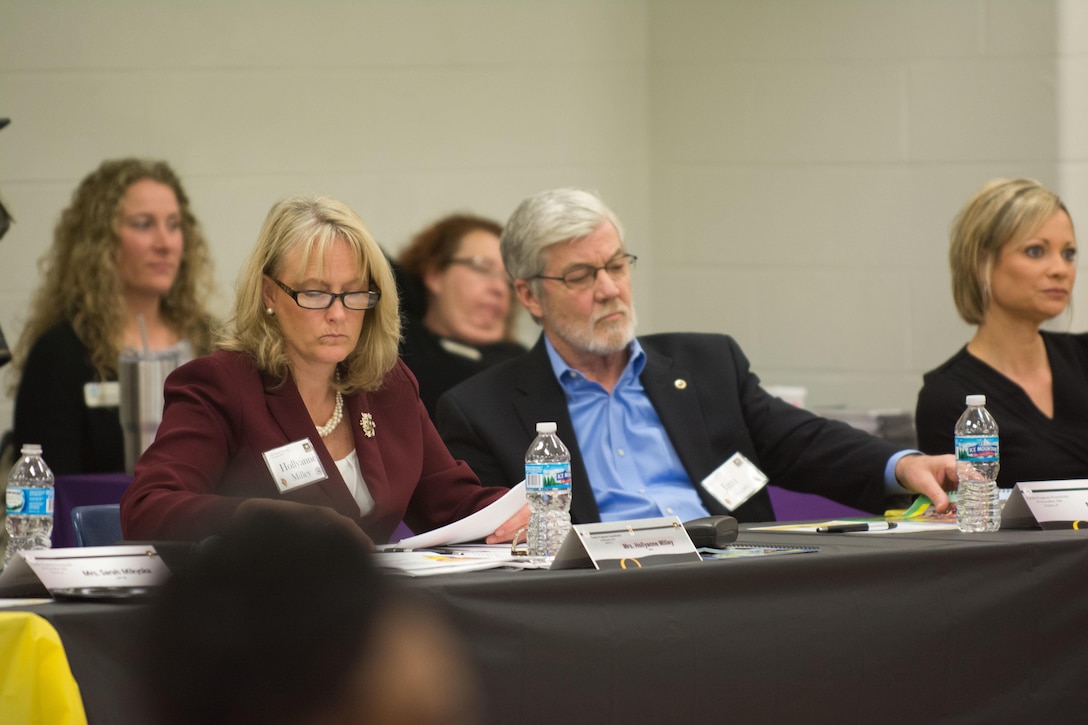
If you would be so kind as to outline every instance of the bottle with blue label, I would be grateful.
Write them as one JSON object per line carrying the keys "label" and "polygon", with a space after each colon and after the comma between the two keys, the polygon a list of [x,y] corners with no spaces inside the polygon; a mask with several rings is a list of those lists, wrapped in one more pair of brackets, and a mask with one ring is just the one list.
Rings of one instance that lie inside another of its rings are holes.
{"label": "bottle with blue label", "polygon": [[42,450],[39,444],[24,444],[21,450],[20,458],[13,467],[9,476],[5,499],[6,507],[5,527],[9,538],[4,557],[4,566],[20,551],[51,548],[51,534],[53,526],[54,500],[54,475],[41,456]]}
{"label": "bottle with blue label", "polygon": [[959,483],[957,495],[957,520],[960,531],[969,532],[997,531],[1000,527],[1001,505],[996,479],[999,468],[999,439],[997,423],[985,407],[986,395],[967,395],[966,400],[967,408],[956,423],[954,434],[957,472]]}
{"label": "bottle with blue label", "polygon": [[530,520],[528,530],[528,551],[531,556],[555,556],[571,526],[569,511],[571,500],[571,459],[569,451],[557,436],[555,422],[537,422],[537,435],[526,453],[525,462],[526,497],[530,510]]}

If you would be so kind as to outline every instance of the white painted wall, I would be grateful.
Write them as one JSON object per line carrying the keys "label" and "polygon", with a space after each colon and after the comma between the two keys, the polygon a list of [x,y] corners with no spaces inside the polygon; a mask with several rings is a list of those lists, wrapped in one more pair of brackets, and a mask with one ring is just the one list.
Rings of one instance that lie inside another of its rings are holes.
{"label": "white painted wall", "polygon": [[995,176],[1032,176],[1065,194],[1075,220],[1084,208],[1084,167],[1069,163],[1067,146],[1083,160],[1088,96],[1085,92],[1085,4],[1024,1],[947,0],[892,2],[838,0],[724,2],[694,0],[650,4],[651,189],[658,289],[674,292],[657,298],[658,320],[673,326],[733,333],[766,383],[807,386],[809,404],[912,409],[922,374],[953,354],[973,332],[957,316],[951,299],[946,230],[957,210],[984,181]]}
{"label": "white painted wall", "polygon": [[[0,325],[14,343],[37,281],[36,264],[76,183],[105,157],[144,155],[168,159],[181,174],[213,248],[221,294],[214,307],[227,311],[235,275],[271,202],[290,193],[319,192],[342,197],[357,209],[387,249],[396,250],[423,224],[451,210],[470,210],[504,219],[521,198],[546,187],[575,184],[599,190],[626,223],[630,245],[641,258],[635,290],[643,332],[680,329],[726,331],[736,336],[767,383],[807,385],[810,404],[911,409],[922,373],[952,354],[971,333],[955,316],[948,289],[946,229],[957,208],[985,179],[998,175],[1033,175],[1064,194],[1077,220],[1088,189],[1085,76],[1088,5],[1074,0],[415,0],[188,0],[5,0],[0,5],[0,114],[14,120],[0,135],[0,194],[18,221],[0,245]],[[10,422],[11,399],[0,395],[0,429]]]}
{"label": "white painted wall", "polygon": [[[519,200],[546,187],[577,185],[598,189],[624,218],[634,237],[646,240],[649,220],[645,2],[554,0],[545,3],[497,0],[312,0],[300,1],[216,0],[5,0],[0,3],[0,114],[13,120],[0,134],[0,193],[18,221],[0,244],[0,324],[14,345],[26,315],[27,299],[37,284],[36,261],[50,244],[53,225],[79,180],[107,157],[143,155],[168,159],[181,176],[212,246],[222,294],[216,309],[228,311],[235,277],[270,205],[279,197],[312,191],[340,197],[355,207],[387,250],[396,251],[423,225],[451,211],[468,210],[505,220]],[[0,404],[0,429],[9,426],[12,404],[5,391]]]}

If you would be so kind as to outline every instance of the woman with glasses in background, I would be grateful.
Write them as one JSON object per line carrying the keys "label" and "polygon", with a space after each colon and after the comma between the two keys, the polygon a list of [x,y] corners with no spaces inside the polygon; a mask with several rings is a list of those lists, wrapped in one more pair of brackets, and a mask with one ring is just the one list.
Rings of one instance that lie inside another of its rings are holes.
{"label": "woman with glasses in background", "polygon": [[14,354],[15,419],[14,436],[17,451],[24,443],[41,443],[44,457],[55,474],[118,472],[125,470],[124,439],[120,421],[118,371],[119,357],[124,349],[177,350],[181,362],[210,350],[212,321],[204,307],[213,288],[208,247],[178,176],[165,162],[130,158],[105,161],[81,182],[57,224],[52,245],[42,261],[43,278]]}
{"label": "woman with glasses in background", "polygon": [[[451,457],[421,403],[413,377],[397,356],[400,327],[397,295],[390,266],[360,218],[342,202],[320,197],[294,197],[275,204],[267,216],[255,249],[241,274],[230,331],[216,352],[179,368],[166,380],[163,418],[155,441],[138,461],[134,480],[121,501],[122,527],[128,539],[198,539],[222,531],[236,519],[264,509],[280,509],[300,517],[348,527],[358,536],[385,543],[402,519],[417,533],[444,525],[477,511],[503,495],[505,488],[482,488],[469,467]],[[509,539],[529,518],[525,508],[489,538],[490,544]]]}
{"label": "woman with glasses in background", "polygon": [[497,222],[477,216],[457,214],[441,219],[417,234],[400,255],[401,287],[405,297],[405,327],[401,349],[401,357],[418,379],[422,401],[432,416],[438,399],[445,391],[471,376],[495,364],[522,354],[527,349],[515,340],[516,313],[510,283],[499,252],[499,239],[502,229]]}

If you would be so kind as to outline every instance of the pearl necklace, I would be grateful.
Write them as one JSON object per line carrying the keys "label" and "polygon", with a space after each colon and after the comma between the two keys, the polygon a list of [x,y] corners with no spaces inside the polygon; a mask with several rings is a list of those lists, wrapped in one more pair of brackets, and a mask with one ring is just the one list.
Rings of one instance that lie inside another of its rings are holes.
{"label": "pearl necklace", "polygon": [[330,419],[322,426],[316,426],[317,431],[322,438],[328,437],[334,431],[341,421],[343,416],[343,398],[341,393],[337,390],[335,402],[334,410]]}

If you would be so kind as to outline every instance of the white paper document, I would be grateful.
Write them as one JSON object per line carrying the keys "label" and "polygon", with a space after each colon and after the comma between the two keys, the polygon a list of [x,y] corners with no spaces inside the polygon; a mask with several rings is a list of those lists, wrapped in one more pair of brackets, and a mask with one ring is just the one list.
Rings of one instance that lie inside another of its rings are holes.
{"label": "white paper document", "polygon": [[524,480],[502,497],[485,508],[462,519],[440,528],[395,542],[391,546],[400,549],[423,549],[431,547],[468,542],[482,539],[491,534],[501,525],[517,513],[526,504]]}
{"label": "white paper document", "polygon": [[380,566],[412,576],[424,576],[502,568],[506,569],[547,568],[547,562],[540,558],[513,555],[508,544],[494,545],[440,547],[436,550],[390,551],[379,552],[374,561]]}

